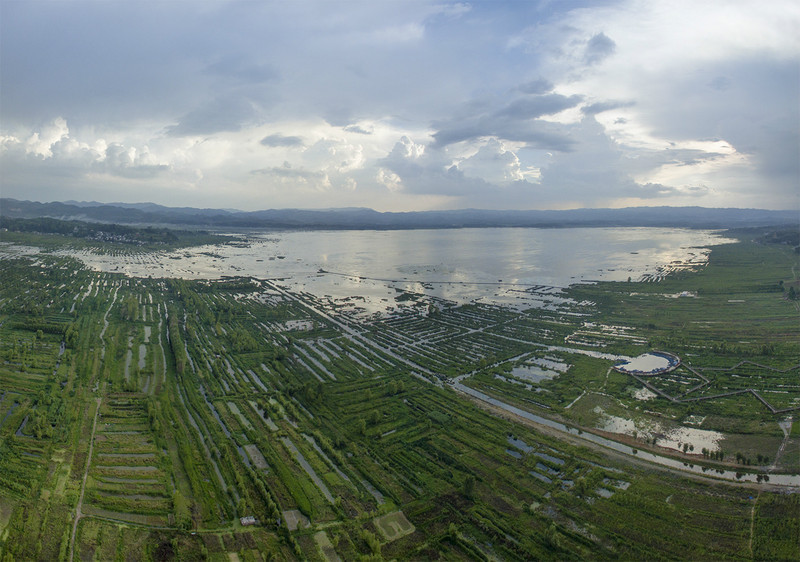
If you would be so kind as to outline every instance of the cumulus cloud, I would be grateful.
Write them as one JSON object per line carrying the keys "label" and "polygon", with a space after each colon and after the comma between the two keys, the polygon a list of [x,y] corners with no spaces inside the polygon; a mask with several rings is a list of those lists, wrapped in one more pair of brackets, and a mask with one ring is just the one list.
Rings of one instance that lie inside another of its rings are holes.
{"label": "cumulus cloud", "polygon": [[49,169],[54,172],[60,168],[71,173],[104,173],[124,177],[151,178],[170,169],[169,165],[158,161],[151,153],[147,145],[139,148],[118,143],[108,143],[103,139],[97,139],[91,144],[72,135],[65,119],[60,117],[48,124],[33,132],[23,142],[12,136],[4,138],[2,144],[7,157],[21,156],[18,149],[23,148],[27,159],[27,165],[34,165],[35,161],[46,161]]}
{"label": "cumulus cloud", "polygon": [[348,172],[363,167],[365,160],[362,146],[350,143],[342,139],[333,139],[325,138],[316,142],[305,151],[302,156],[304,162],[311,167],[340,173]]}
{"label": "cumulus cloud", "polygon": [[484,178],[468,177],[447,153],[434,147],[426,147],[404,136],[395,145],[389,154],[378,162],[379,167],[378,176],[380,183],[389,189],[400,190],[411,193],[429,195],[444,195],[454,197],[463,197],[492,187]]}
{"label": "cumulus cloud", "polygon": [[417,143],[407,136],[403,136],[394,146],[386,161],[418,160],[425,152],[425,145]]}
{"label": "cumulus cloud", "polygon": [[571,131],[577,145],[574,152],[556,153],[541,170],[541,195],[550,200],[561,198],[568,200],[588,200],[593,206],[602,205],[621,197],[637,197],[648,198],[665,194],[669,190],[664,186],[652,184],[646,187],[636,182],[631,175],[625,152],[622,147],[609,138],[605,133],[604,128],[591,116],[587,116]]}
{"label": "cumulus cloud", "polygon": [[170,169],[169,164],[158,163],[154,156],[150,154],[148,147],[138,150],[134,147],[126,147],[122,144],[112,143],[107,147],[104,158],[97,162],[96,168],[111,174],[134,178],[152,178]]}
{"label": "cumulus cloud", "polygon": [[394,192],[402,190],[403,188],[402,180],[399,175],[385,168],[379,168],[376,175],[376,181],[388,190]]}
{"label": "cumulus cloud", "polygon": [[25,142],[26,152],[34,154],[43,157],[50,157],[53,155],[52,150],[53,145],[69,135],[69,129],[65,119],[58,117],[51,122],[29,136]]}
{"label": "cumulus cloud", "polygon": [[491,139],[473,155],[458,163],[458,168],[466,175],[485,179],[488,182],[500,185],[509,182],[526,179],[521,170],[520,161],[516,154],[512,151],[507,149],[501,142],[495,139]]}

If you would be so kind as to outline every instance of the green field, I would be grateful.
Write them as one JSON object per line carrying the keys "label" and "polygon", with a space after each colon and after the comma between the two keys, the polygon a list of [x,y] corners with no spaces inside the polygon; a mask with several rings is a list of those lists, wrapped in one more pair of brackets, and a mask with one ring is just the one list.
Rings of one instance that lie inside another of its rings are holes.
{"label": "green field", "polygon": [[[705,268],[674,273],[659,281],[579,284],[564,291],[565,303],[556,309],[513,310],[481,304],[408,307],[391,315],[358,320],[338,314],[335,306],[309,294],[290,292],[271,281],[243,278],[203,281],[137,278],[88,270],[75,260],[48,253],[0,258],[0,560],[227,560],[234,552],[240,560],[477,559],[797,559],[800,555],[800,487],[776,486],[779,475],[800,473],[800,328],[798,256],[789,246],[752,241],[742,234],[742,242],[714,247]],[[682,358],[678,370],[645,380],[614,371],[611,356],[632,356],[663,349]],[[498,400],[578,429],[569,435],[543,428],[468,397],[452,384],[455,379]],[[669,456],[708,469],[698,476],[642,462],[632,450]],[[55,247],[77,243],[66,236],[4,232],[0,241]],[[580,437],[591,432],[610,436],[612,423],[629,424],[614,437],[633,449],[617,455]],[[715,478],[723,469],[758,476],[758,483]],[[98,251],[114,252],[117,245],[95,240]],[[408,293],[403,298],[425,302],[425,296]]]}

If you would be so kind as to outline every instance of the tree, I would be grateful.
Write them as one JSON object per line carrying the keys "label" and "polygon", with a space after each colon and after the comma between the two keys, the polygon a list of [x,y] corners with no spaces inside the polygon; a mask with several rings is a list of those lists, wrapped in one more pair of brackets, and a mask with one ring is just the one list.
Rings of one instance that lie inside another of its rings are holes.
{"label": "tree", "polygon": [[131,321],[136,320],[138,312],[138,302],[136,298],[132,295],[125,299],[122,310],[122,316],[123,320]]}
{"label": "tree", "polygon": [[468,475],[465,479],[462,486],[464,496],[470,499],[474,499],[475,487],[475,483],[476,481],[474,475]]}
{"label": "tree", "polygon": [[560,549],[561,545],[560,534],[555,524],[556,523],[551,523],[545,533],[545,538],[549,546],[553,549]]}
{"label": "tree", "polygon": [[584,477],[580,477],[575,481],[574,492],[578,497],[583,497],[587,492],[588,487],[586,481]]}
{"label": "tree", "polygon": [[458,531],[456,525],[452,521],[449,525],[448,530],[448,534],[451,539],[456,539]]}
{"label": "tree", "polygon": [[173,495],[173,506],[176,524],[177,524],[179,528],[186,530],[190,529],[192,525],[192,520],[189,507],[189,503],[179,490],[176,490]]}
{"label": "tree", "polygon": [[368,530],[364,529],[361,533],[362,538],[366,543],[370,549],[371,553],[374,555],[380,555],[381,551],[381,546],[380,542],[376,536]]}

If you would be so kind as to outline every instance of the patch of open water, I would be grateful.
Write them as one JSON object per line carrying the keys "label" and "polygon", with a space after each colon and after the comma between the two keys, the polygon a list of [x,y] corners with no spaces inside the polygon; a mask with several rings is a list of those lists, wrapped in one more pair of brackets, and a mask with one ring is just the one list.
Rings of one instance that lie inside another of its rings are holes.
{"label": "patch of open water", "polygon": [[[57,252],[78,258],[93,269],[139,277],[217,278],[237,275],[279,280],[285,288],[329,297],[343,306],[366,314],[415,305],[413,302],[396,302],[397,288],[462,303],[474,301],[489,302],[522,309],[556,307],[563,299],[554,288],[592,280],[616,280],[652,278],[670,269],[705,264],[709,245],[730,242],[715,231],[660,228],[575,228],[553,229],[519,228],[491,228],[394,231],[304,231],[257,233],[244,236],[249,247],[220,244],[183,249],[173,252],[147,253],[116,256],[95,254],[85,249]],[[6,247],[0,253],[16,250]]]}

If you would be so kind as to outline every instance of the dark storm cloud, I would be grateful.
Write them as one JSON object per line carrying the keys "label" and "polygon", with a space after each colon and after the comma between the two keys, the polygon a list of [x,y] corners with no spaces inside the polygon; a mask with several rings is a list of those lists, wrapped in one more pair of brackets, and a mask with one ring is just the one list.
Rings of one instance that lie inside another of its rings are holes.
{"label": "dark storm cloud", "polygon": [[319,171],[312,171],[305,169],[295,169],[285,164],[284,166],[252,170],[250,174],[265,176],[283,180],[298,180],[304,182],[324,182],[326,179],[326,173]]}
{"label": "dark storm cloud", "polygon": [[[186,191],[230,207],[228,192],[253,199],[272,184],[275,204],[302,205],[300,184],[328,194],[325,205],[337,206],[337,185],[348,186],[348,203],[357,203],[361,195],[413,193],[402,201],[407,208],[441,205],[581,205],[655,196],[682,205],[687,195],[706,195],[701,204],[796,206],[800,173],[800,68],[795,15],[788,0],[774,0],[754,6],[747,3],[598,1],[442,3],[438,0],[392,1],[340,0],[156,2],[0,1],[0,186],[4,194],[24,196],[32,185],[55,200],[69,184],[71,199],[92,199],[78,194],[116,191],[112,201],[128,198],[132,184],[167,204],[185,204]],[[373,197],[362,204],[391,205],[396,199]]]}
{"label": "dark storm cloud", "polygon": [[598,102],[582,107],[581,112],[585,115],[595,115],[600,113],[617,109],[631,107],[635,105],[635,102],[629,101],[625,102],[617,101],[608,101],[604,102]]}
{"label": "dark storm cloud", "polygon": [[516,126],[507,124],[499,127],[486,123],[479,123],[471,127],[453,127],[441,129],[433,135],[437,145],[442,146],[468,140],[482,139],[488,137],[495,137],[507,140],[527,143],[530,147],[540,149],[567,152],[573,149],[574,141],[556,127],[549,124],[526,126]]}
{"label": "dark storm cloud", "polygon": [[273,81],[279,79],[279,72],[274,66],[268,63],[260,63],[249,60],[245,55],[241,54],[224,56],[208,66],[206,70],[209,74],[216,75],[246,83],[256,84]]}
{"label": "dark storm cloud", "polygon": [[526,143],[530,147],[556,151],[568,151],[572,150],[574,142],[569,136],[563,125],[541,121],[525,122],[509,118],[503,119],[491,116],[483,116],[466,121],[457,120],[447,122],[433,123],[438,130],[432,135],[438,148],[460,142],[491,137],[495,137],[506,140]]}
{"label": "dark storm cloud", "polygon": [[584,53],[584,59],[587,64],[593,65],[602,61],[614,53],[616,49],[616,43],[602,32],[593,36],[587,43]]}
{"label": "dark storm cloud", "polygon": [[[749,156],[771,191],[779,191],[787,195],[797,194],[800,177],[800,111],[800,67],[795,60],[771,60],[760,58],[740,59],[734,62],[726,62],[704,67],[702,73],[690,69],[667,82],[644,92],[639,104],[647,110],[654,133],[669,138],[707,138],[708,133],[729,143],[739,152]],[[709,73],[713,76],[724,76],[725,81],[706,79]],[[689,97],[685,92],[697,92]],[[680,99],[681,103],[675,104],[674,99]]]}
{"label": "dark storm cloud", "polygon": [[188,113],[181,117],[178,124],[169,126],[165,129],[168,135],[173,136],[205,135],[220,132],[237,131],[248,125],[258,124],[261,111],[255,103],[245,98],[233,96],[224,98],[217,98],[199,108]]}
{"label": "dark storm cloud", "polygon": [[0,96],[3,121],[7,123],[30,119],[48,119],[59,115],[71,120],[96,124],[100,121],[120,122],[125,120],[168,115],[185,102],[199,97],[196,88],[202,84],[194,72],[193,58],[203,49],[197,13],[181,3],[147,3],[147,10],[137,3],[39,2],[1,2],[0,7],[4,21],[0,38],[3,57],[0,67],[3,86]]}
{"label": "dark storm cloud", "polygon": [[550,92],[554,87],[553,83],[543,78],[539,78],[520,85],[517,89],[526,94],[544,94]]}
{"label": "dark storm cloud", "polygon": [[129,151],[121,144],[113,143],[106,148],[104,160],[95,162],[93,166],[97,170],[121,177],[143,179],[154,178],[170,169],[169,165],[161,164],[147,164],[142,162],[141,159],[131,155]]}
{"label": "dark storm cloud", "polygon": [[304,142],[302,138],[298,136],[276,134],[272,134],[261,139],[260,144],[269,147],[300,147],[304,146]]}
{"label": "dark storm cloud", "polygon": [[491,184],[480,178],[466,176],[457,166],[447,165],[441,154],[435,151],[427,151],[425,155],[418,158],[409,158],[404,143],[409,143],[408,139],[404,137],[387,157],[379,160],[378,164],[392,171],[400,177],[406,192],[425,195],[430,194],[464,197],[475,197],[484,192],[493,188]]}
{"label": "dark storm cloud", "polygon": [[578,95],[565,96],[560,94],[551,93],[540,95],[529,95],[508,101],[502,98],[477,99],[471,100],[452,110],[452,116],[445,120],[435,121],[433,137],[437,148],[460,142],[491,137],[525,143],[531,147],[545,150],[566,151],[571,149],[572,143],[563,125],[538,119],[575,107],[582,101],[583,97]]}
{"label": "dark storm cloud", "polygon": [[343,128],[347,132],[365,135],[369,135],[373,134],[373,132],[365,129],[357,125],[351,125]]}
{"label": "dark storm cloud", "polygon": [[510,103],[504,108],[497,112],[495,116],[511,119],[532,119],[561,112],[577,105],[582,101],[583,97],[578,95],[566,96],[558,94],[547,94],[533,97],[520,98]]}

